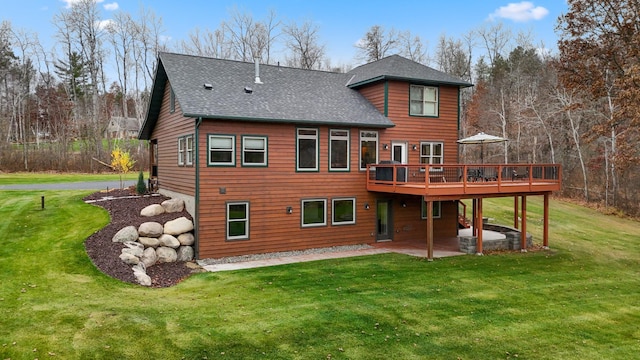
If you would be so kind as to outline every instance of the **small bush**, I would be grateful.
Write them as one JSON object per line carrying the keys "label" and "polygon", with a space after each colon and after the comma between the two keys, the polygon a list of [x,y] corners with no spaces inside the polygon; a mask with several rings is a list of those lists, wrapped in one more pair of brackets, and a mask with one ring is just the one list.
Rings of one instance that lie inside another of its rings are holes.
{"label": "small bush", "polygon": [[137,183],[136,188],[137,193],[141,195],[146,193],[147,189],[144,180],[144,176],[142,171],[140,171],[139,174]]}

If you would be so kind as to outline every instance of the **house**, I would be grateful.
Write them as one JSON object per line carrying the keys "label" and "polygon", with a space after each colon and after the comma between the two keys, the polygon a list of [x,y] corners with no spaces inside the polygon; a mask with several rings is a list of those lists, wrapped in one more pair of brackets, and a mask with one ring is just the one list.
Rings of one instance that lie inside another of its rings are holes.
{"label": "house", "polygon": [[107,126],[106,132],[108,133],[109,137],[116,139],[133,139],[137,138],[140,130],[140,126],[139,122],[137,118],[132,118],[120,117],[112,116]]}
{"label": "house", "polygon": [[[496,165],[486,168],[498,175],[495,179],[475,183],[466,177],[469,165],[458,164],[458,135],[461,89],[473,85],[396,55],[358,67],[347,73],[335,73],[160,52],[147,116],[138,138],[150,141],[151,177],[162,194],[184,199],[195,223],[196,258],[209,258],[355,244],[424,238],[430,248],[430,259],[434,239],[458,235],[460,199],[473,199],[473,219],[482,219],[482,198],[490,196],[511,196],[524,198],[529,194],[548,196],[559,184],[559,169],[554,166],[539,168],[532,165],[518,165],[521,174],[530,174],[510,184],[502,174],[517,170],[511,166]],[[555,178],[541,186],[535,182],[550,175]],[[478,232],[478,252],[482,253],[482,233]]]}

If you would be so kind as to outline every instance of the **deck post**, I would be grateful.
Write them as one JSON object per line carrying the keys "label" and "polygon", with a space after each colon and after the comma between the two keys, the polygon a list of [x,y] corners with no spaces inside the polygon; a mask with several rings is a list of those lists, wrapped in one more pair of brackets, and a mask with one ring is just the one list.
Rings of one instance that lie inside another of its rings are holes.
{"label": "deck post", "polygon": [[426,201],[427,222],[427,232],[426,237],[427,235],[427,257],[428,261],[433,261],[433,201]]}
{"label": "deck post", "polygon": [[483,232],[482,209],[482,198],[478,198],[476,201],[477,207],[477,216],[476,220],[479,221],[474,222],[474,229],[477,229],[477,236],[476,247],[477,255],[483,255]]}
{"label": "deck post", "polygon": [[549,248],[548,244],[549,230],[549,193],[545,193],[544,196],[543,222],[543,248],[547,249]]}
{"label": "deck post", "polygon": [[472,199],[472,228],[473,226],[472,236],[477,236],[477,201],[474,197],[474,199]]}
{"label": "deck post", "polygon": [[519,208],[518,196],[514,196],[514,228],[517,229],[519,228],[519,218],[518,220],[519,215],[519,211],[518,206]]}
{"label": "deck post", "polygon": [[521,208],[522,223],[521,230],[521,252],[525,252],[527,251],[526,246],[526,236],[527,238],[526,229],[526,222],[527,224],[526,215],[526,196],[522,195]]}

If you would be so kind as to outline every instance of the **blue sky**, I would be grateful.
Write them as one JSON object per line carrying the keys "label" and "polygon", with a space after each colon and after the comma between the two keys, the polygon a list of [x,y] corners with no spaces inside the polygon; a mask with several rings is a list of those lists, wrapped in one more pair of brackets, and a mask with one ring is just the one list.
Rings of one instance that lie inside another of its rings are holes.
{"label": "blue sky", "polygon": [[[536,44],[543,43],[552,51],[556,51],[557,36],[554,31],[558,16],[567,11],[566,0],[533,0],[529,1],[505,0],[454,0],[446,1],[370,0],[366,1],[334,0],[317,1],[311,0],[238,0],[234,1],[212,0],[179,1],[169,0],[98,0],[103,19],[109,19],[115,11],[123,10],[137,16],[141,5],[152,10],[163,20],[166,35],[173,41],[186,38],[190,30],[196,27],[216,29],[222,20],[229,19],[230,10],[236,8],[242,12],[251,13],[256,20],[262,20],[272,8],[284,22],[294,21],[300,24],[308,20],[313,21],[320,29],[321,42],[325,45],[327,55],[334,65],[353,63],[355,52],[354,44],[372,25],[380,25],[387,29],[408,30],[414,35],[419,35],[428,45],[428,53],[434,55],[438,38],[443,34],[456,39],[472,30],[492,22],[501,22],[515,34],[519,31],[531,31]],[[55,46],[53,17],[72,0],[23,0],[19,1],[2,1],[1,19],[10,21],[13,28],[36,33],[47,51]]]}

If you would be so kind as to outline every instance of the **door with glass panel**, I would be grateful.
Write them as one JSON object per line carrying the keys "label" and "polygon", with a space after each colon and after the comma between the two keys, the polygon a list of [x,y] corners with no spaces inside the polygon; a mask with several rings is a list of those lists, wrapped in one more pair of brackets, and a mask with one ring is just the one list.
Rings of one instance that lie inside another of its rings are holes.
{"label": "door with glass panel", "polygon": [[377,232],[376,241],[387,241],[392,240],[393,231],[392,230],[392,208],[390,200],[378,200],[376,204],[377,220]]}

